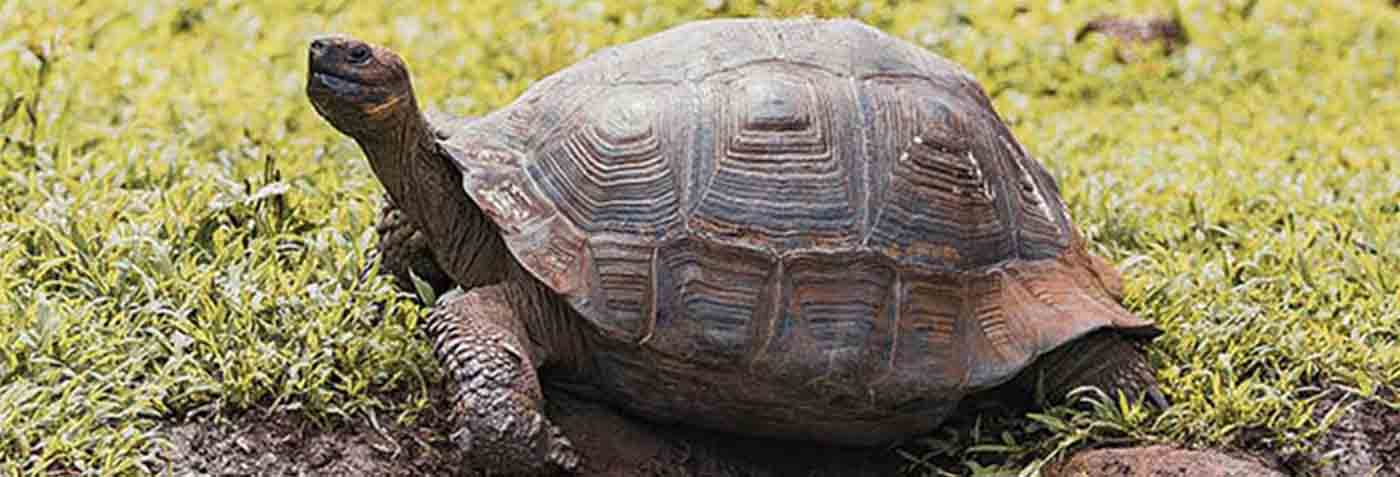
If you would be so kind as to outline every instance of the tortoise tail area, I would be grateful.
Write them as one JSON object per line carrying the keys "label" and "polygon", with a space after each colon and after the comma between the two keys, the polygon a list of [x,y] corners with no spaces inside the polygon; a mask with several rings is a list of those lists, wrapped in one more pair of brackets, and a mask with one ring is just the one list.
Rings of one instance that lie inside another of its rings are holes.
{"label": "tortoise tail area", "polygon": [[1052,351],[1038,360],[1014,379],[1008,387],[1012,393],[1031,400],[1037,405],[1066,403],[1072,401],[1070,394],[1077,388],[1084,386],[1096,387],[1106,393],[1109,398],[1117,400],[1117,392],[1121,392],[1130,400],[1146,399],[1146,404],[1159,409],[1167,408],[1168,403],[1161,390],[1145,353],[1125,335],[1110,329],[1100,329]]}
{"label": "tortoise tail area", "polygon": [[[972,277],[968,282],[978,297],[971,312],[979,329],[963,336],[970,337],[966,389],[975,392],[998,386],[1020,375],[1032,374],[1036,369],[1053,371],[1068,381],[1076,381],[1083,372],[1074,366],[1056,367],[1050,361],[1057,357],[1077,356],[1090,358],[1079,363],[1088,366],[1092,360],[1105,361],[1105,365],[1138,358],[1117,347],[1087,337],[1101,335],[1147,341],[1162,333],[1159,328],[1129,311],[1120,304],[1122,293],[1121,279],[1109,263],[1073,246],[1055,260],[1019,261],[987,271],[985,277]],[[1132,347],[1131,340],[1121,340],[1124,346]]]}

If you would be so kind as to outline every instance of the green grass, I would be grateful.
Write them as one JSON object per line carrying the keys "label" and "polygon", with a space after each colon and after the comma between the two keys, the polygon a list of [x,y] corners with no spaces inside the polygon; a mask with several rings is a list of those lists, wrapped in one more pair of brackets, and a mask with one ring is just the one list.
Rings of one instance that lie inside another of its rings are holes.
{"label": "green grass", "polygon": [[[949,457],[954,464],[933,472],[968,473],[989,464],[1029,470],[1077,446],[1124,441],[1160,441],[1192,446],[1239,445],[1245,431],[1280,449],[1306,449],[1324,424],[1310,390],[1327,381],[1373,397],[1400,386],[1400,86],[1395,45],[1400,44],[1400,13],[1383,0],[1280,2],[1225,1],[1133,2],[1107,5],[1031,2],[1022,14],[990,0],[962,8],[910,2],[764,3],[732,0],[711,11],[701,2],[622,0],[528,2],[303,2],[299,7],[222,1],[126,3],[0,0],[0,376],[0,475],[146,473],[161,469],[160,419],[254,409],[286,410],[324,419],[363,419],[371,413],[413,420],[440,376],[416,329],[422,309],[380,277],[363,279],[380,190],[359,150],[315,115],[303,95],[305,41],[321,31],[348,32],[396,48],[409,61],[424,105],[457,114],[476,114],[504,105],[533,81],[600,47],[640,37],[690,19],[721,15],[853,15],[959,62],[979,77],[1019,139],[1057,175],[1073,215],[1098,252],[1122,266],[1129,306],[1168,330],[1152,354],[1175,406],[1154,416],[1106,402],[1096,411],[1049,410],[994,436],[979,427],[950,438],[941,434],[905,449],[912,458]],[[1098,13],[1167,13],[1178,9],[1193,41],[1183,52],[1130,64],[1115,63],[1113,43],[1099,36],[1073,44],[1076,27]]]}

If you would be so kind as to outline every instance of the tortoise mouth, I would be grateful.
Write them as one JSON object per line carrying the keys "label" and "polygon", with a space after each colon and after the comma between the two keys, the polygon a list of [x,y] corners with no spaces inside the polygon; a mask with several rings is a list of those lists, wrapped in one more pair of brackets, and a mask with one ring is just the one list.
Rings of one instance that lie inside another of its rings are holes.
{"label": "tortoise mouth", "polygon": [[310,85],[313,89],[317,89],[330,92],[336,95],[353,97],[363,93],[365,88],[363,84],[347,77],[323,70],[312,69]]}

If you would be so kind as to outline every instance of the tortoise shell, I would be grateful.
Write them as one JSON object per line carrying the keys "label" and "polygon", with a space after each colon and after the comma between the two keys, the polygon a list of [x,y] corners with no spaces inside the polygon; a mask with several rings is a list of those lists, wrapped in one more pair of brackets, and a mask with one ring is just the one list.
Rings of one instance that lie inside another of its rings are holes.
{"label": "tortoise shell", "polygon": [[[746,399],[743,383],[789,389],[786,399],[805,399],[822,382],[821,399],[844,401],[854,420],[867,411],[875,419],[934,396],[927,413],[948,413],[947,405],[968,393],[1004,382],[1038,355],[1096,329],[1151,327],[1117,304],[1118,276],[1086,252],[1051,176],[1017,143],[971,75],[944,59],[853,20],[741,20],[698,21],[604,50],[538,82],[507,107],[451,131],[443,143],[460,169],[465,193],[494,220],[518,261],[615,345],[614,366],[603,366],[614,389],[654,388],[656,376],[627,354],[646,353],[683,364],[687,371],[671,373],[674,381],[699,379],[717,399]],[[650,396],[650,415],[723,419],[686,404]]]}

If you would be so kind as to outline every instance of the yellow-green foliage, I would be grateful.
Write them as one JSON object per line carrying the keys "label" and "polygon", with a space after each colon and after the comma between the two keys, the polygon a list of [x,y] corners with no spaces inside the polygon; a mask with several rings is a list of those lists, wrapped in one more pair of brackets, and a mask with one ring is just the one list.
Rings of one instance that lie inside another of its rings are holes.
{"label": "yellow-green foliage", "polygon": [[[305,43],[317,32],[346,32],[396,48],[409,61],[424,106],[459,114],[478,114],[505,104],[529,84],[603,46],[634,39],[687,20],[714,16],[853,15],[959,62],[979,77],[1020,140],[1057,175],[1073,214],[1096,250],[1122,266],[1129,306],[1167,329],[1152,355],[1176,405],[1164,415],[1145,416],[1106,405],[1090,417],[1057,411],[1026,421],[1051,436],[1041,445],[985,445],[953,454],[1014,450],[1036,460],[1066,447],[1109,439],[1158,439],[1198,445],[1231,444],[1245,428],[1280,447],[1307,445],[1317,432],[1306,387],[1333,381],[1367,396],[1400,382],[1400,79],[1400,15],[1383,0],[1129,2],[1099,5],[1082,2],[811,2],[606,0],[413,2],[383,1],[234,2],[0,0],[0,389],[0,474],[137,474],[160,469],[161,418],[270,407],[322,418],[364,419],[371,412],[411,420],[440,376],[415,327],[422,310],[378,277],[363,279],[379,190],[359,150],[316,116],[304,98]],[[1074,44],[1076,28],[1098,13],[1175,13],[1187,26],[1192,44],[1168,58],[1152,56],[1131,65],[1114,61],[1114,43],[1099,35]]]}

